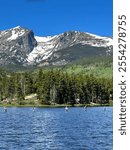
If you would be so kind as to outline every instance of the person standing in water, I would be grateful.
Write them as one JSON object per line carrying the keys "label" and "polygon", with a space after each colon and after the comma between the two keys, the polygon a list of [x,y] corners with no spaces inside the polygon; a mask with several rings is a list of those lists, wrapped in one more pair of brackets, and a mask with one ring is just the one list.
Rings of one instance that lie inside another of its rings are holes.
{"label": "person standing in water", "polygon": [[84,106],[84,111],[88,110],[87,109],[87,106]]}
{"label": "person standing in water", "polygon": [[4,106],[4,112],[7,112],[7,108],[8,107]]}
{"label": "person standing in water", "polygon": [[35,111],[35,106],[33,106],[33,111]]}
{"label": "person standing in water", "polygon": [[68,111],[68,107],[66,105],[65,110],[66,111]]}

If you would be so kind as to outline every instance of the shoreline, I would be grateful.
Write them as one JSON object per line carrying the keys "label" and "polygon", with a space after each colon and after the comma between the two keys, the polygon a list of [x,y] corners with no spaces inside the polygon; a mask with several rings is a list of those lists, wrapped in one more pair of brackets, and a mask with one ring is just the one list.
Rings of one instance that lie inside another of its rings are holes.
{"label": "shoreline", "polygon": [[34,105],[28,104],[24,105],[14,104],[0,104],[0,107],[20,107],[18,108],[23,107],[28,107],[43,108],[63,108],[67,106],[68,107],[86,107],[84,106],[89,107],[113,107],[113,105],[111,104],[78,104],[72,105],[66,104],[68,105],[64,104],[58,105],[59,104],[55,105],[40,105],[42,104],[38,105]]}

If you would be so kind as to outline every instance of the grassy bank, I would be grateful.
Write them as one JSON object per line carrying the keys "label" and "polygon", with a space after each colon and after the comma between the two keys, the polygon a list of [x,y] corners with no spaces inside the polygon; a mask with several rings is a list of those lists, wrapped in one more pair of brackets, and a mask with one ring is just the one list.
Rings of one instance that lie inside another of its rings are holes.
{"label": "grassy bank", "polygon": [[112,103],[106,104],[98,104],[95,103],[91,104],[77,104],[71,105],[67,104],[63,104],[59,105],[61,104],[52,105],[48,105],[40,104],[36,105],[28,104],[23,105],[17,104],[0,104],[0,107],[34,107],[49,108],[62,108],[66,106],[71,107],[84,107],[85,106],[90,107],[94,107],[109,106],[113,106]]}

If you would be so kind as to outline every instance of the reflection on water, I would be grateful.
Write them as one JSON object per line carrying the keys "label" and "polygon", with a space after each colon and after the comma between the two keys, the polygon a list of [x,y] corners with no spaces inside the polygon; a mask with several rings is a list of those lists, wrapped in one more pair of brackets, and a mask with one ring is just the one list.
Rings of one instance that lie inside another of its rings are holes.
{"label": "reflection on water", "polygon": [[102,107],[98,107],[88,108],[85,112],[83,108],[71,108],[67,111],[64,110],[64,108],[36,108],[34,112],[32,108],[8,108],[8,112],[4,112],[3,108],[1,106],[0,111],[0,150],[112,150],[112,107],[106,107],[106,110]]}

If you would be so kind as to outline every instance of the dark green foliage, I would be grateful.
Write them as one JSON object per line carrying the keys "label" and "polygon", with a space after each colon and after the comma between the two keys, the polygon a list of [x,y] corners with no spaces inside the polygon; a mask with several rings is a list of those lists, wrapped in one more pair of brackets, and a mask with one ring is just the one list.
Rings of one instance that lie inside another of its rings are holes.
{"label": "dark green foliage", "polygon": [[15,100],[20,104],[24,104],[27,95],[36,94],[38,102],[42,104],[70,104],[72,105],[77,103],[78,104],[85,104],[96,103],[105,104],[110,102],[108,101],[112,99],[112,79],[110,78],[96,78],[96,77],[92,75],[87,75],[77,74],[71,73],[73,74],[66,73],[60,70],[53,69],[46,71],[45,71],[41,69],[37,72],[18,72],[14,73],[10,72],[0,71],[0,100],[3,101],[7,100],[9,102],[13,102],[11,101]]}

